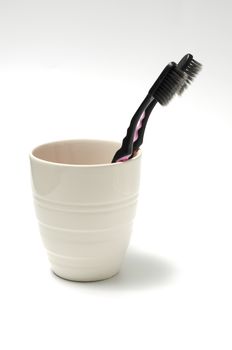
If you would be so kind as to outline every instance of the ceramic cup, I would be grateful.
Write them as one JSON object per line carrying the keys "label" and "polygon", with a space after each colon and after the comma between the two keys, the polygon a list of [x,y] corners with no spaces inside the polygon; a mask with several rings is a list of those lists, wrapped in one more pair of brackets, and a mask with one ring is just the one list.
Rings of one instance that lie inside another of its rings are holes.
{"label": "ceramic cup", "polygon": [[30,157],[33,195],[36,213],[42,238],[53,272],[63,278],[76,281],[94,281],[108,278],[118,273],[129,242],[135,212],[139,186],[141,153],[139,152],[134,158],[122,163],[111,163],[112,157],[121,144],[115,142],[96,140],[66,140],[45,144],[37,147],[31,152]]}

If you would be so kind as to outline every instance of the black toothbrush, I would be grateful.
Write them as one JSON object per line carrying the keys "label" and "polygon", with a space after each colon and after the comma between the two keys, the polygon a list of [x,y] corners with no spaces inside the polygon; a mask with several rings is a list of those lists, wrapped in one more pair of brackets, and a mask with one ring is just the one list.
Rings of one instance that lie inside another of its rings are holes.
{"label": "black toothbrush", "polygon": [[[193,59],[193,56],[190,54],[186,54],[180,61],[177,65],[177,67],[187,74],[186,79],[185,79],[183,84],[180,89],[175,92],[179,95],[183,95],[182,94],[184,91],[193,80],[199,72],[201,70],[202,66],[200,63]],[[138,131],[138,139],[134,142],[133,147],[133,153],[136,153],[140,146],[142,145],[143,141],[144,134],[147,122],[152,111],[158,101],[154,99],[151,103],[147,108],[145,112],[145,116],[142,122],[141,128]],[[130,158],[132,158],[134,154],[132,154]]]}
{"label": "black toothbrush", "polygon": [[125,137],[122,142],[121,148],[116,152],[111,163],[126,161],[134,156],[143,142],[144,133],[150,114],[158,101],[161,105],[167,105],[176,93],[181,95],[183,92],[199,72],[202,66],[200,63],[193,59],[192,54],[186,54],[178,64],[172,62],[167,65],[153,85],[142,103],[132,118]]}

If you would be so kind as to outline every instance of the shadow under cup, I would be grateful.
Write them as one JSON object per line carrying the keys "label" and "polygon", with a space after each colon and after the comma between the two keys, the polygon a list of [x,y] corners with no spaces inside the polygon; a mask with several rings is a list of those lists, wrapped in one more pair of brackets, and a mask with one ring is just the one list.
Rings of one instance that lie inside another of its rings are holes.
{"label": "shadow under cup", "polygon": [[135,213],[139,186],[141,151],[134,158],[121,163],[110,163],[120,144],[115,142],[96,140],[67,140],[44,144],[34,149],[30,155],[32,186],[36,213],[43,242],[48,254],[52,269],[58,276],[75,281],[94,281],[108,278],[119,272],[122,261],[129,243],[133,220]]}

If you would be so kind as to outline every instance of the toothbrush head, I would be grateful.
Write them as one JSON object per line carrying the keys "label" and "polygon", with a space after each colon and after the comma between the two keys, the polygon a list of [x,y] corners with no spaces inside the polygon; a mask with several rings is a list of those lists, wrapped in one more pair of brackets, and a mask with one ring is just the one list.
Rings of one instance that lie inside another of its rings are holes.
{"label": "toothbrush head", "polygon": [[171,61],[164,69],[149,91],[149,95],[151,96],[158,102],[162,105],[167,105],[176,93],[178,93],[183,87],[186,83],[186,81],[188,77],[187,73],[178,67],[176,63],[172,62]]}
{"label": "toothbrush head", "polygon": [[181,87],[177,93],[178,93],[180,96],[183,92],[194,79],[200,71],[202,68],[202,64],[201,64],[192,58],[194,57],[190,54],[186,54],[177,65],[178,68],[187,74],[187,78],[185,82],[182,87]]}

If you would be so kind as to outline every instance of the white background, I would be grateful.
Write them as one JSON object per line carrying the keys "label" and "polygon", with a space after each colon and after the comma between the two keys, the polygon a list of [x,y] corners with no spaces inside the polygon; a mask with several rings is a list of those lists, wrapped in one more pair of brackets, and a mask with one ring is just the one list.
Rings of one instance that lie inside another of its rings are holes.
{"label": "white background", "polygon": [[[232,30],[230,1],[117,1],[10,1],[0,0],[0,113],[1,117],[0,140],[1,174],[1,242],[0,255],[1,283],[0,314],[1,326],[0,347],[5,350],[12,349],[105,349],[212,350],[216,349],[231,350],[232,290],[231,272],[232,268],[232,128],[231,107],[232,55],[231,40]],[[143,147],[142,177],[138,209],[131,242],[121,273],[112,279],[96,283],[75,283],[62,280],[52,274],[40,239],[32,201],[28,154],[33,147],[44,142],[69,138],[98,138],[119,140],[123,138],[130,119],[159,73],[169,61],[177,61],[189,51],[204,65],[204,70],[181,98],[176,98],[166,107],[157,106],[150,118]]]}

